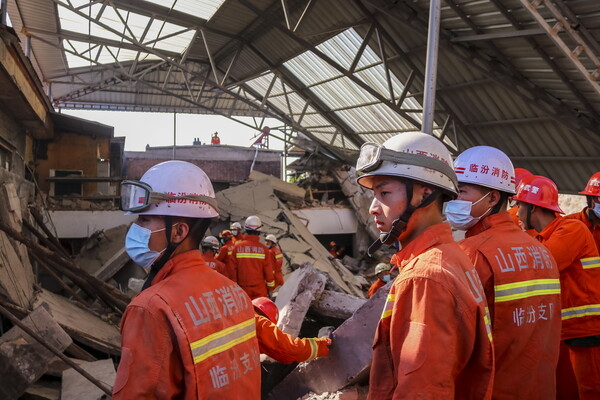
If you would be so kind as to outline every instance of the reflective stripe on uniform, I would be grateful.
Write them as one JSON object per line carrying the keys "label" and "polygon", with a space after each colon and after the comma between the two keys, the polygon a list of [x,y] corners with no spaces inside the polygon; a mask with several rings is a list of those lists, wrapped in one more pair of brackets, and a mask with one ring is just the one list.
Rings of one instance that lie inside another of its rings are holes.
{"label": "reflective stripe on uniform", "polygon": [[381,319],[391,316],[393,307],[395,302],[396,295],[394,294],[388,294],[384,308],[383,312],[381,316]]}
{"label": "reflective stripe on uniform", "polygon": [[491,323],[491,318],[489,310],[490,309],[486,306],[485,308],[484,321],[486,328],[487,333],[489,341],[491,342],[493,341]]}
{"label": "reflective stripe on uniform", "polygon": [[508,301],[536,296],[551,294],[560,294],[560,283],[559,279],[538,279],[536,280],[530,280],[494,286],[495,294],[495,303]]}
{"label": "reflective stripe on uniform", "polygon": [[583,269],[587,269],[596,268],[600,267],[600,257],[591,257],[589,258],[584,258],[580,260],[582,265]]}
{"label": "reflective stripe on uniform", "polygon": [[256,336],[255,317],[241,323],[222,330],[190,344],[193,356],[194,364],[201,362],[207,358],[227,350]]}
{"label": "reflective stripe on uniform", "polygon": [[315,339],[313,338],[308,338],[311,349],[311,353],[309,357],[306,361],[308,361],[312,360],[316,358],[318,353],[318,345]]}
{"label": "reflective stripe on uniform", "polygon": [[227,254],[229,256],[233,255],[232,254],[232,251],[228,251]]}
{"label": "reflective stripe on uniform", "polygon": [[568,308],[562,309],[561,314],[562,320],[566,320],[568,319],[588,316],[595,315],[600,315],[600,304],[591,304],[593,305],[588,305]]}
{"label": "reflective stripe on uniform", "polygon": [[273,287],[275,286],[275,282],[273,281],[269,281],[271,282],[266,282],[266,286],[269,287]]}
{"label": "reflective stripe on uniform", "polygon": [[257,259],[265,259],[265,254],[259,253],[237,253],[236,256],[236,258],[240,258]]}
{"label": "reflective stripe on uniform", "polygon": [[279,253],[281,254],[278,254],[274,257],[277,258],[283,258],[283,254]]}

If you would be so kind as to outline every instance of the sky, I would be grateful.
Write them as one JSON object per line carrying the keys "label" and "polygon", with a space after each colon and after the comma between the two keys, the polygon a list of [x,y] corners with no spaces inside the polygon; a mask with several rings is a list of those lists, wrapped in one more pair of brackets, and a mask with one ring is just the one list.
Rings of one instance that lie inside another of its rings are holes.
{"label": "sky", "polygon": [[[104,111],[72,110],[61,110],[62,113],[97,122],[114,127],[114,137],[125,136],[125,151],[144,151],[147,144],[151,146],[173,146],[174,113],[155,113]],[[210,143],[212,134],[217,131],[221,140],[221,144],[249,147],[258,132],[242,124],[221,116],[211,115],[185,114],[176,114],[176,145],[192,145],[195,137],[203,143]],[[283,142],[278,139],[271,137],[269,147],[276,150],[283,150]],[[266,119],[264,125],[272,127],[280,126],[283,124],[275,119]],[[255,125],[254,119],[249,118],[239,118],[250,125]],[[284,136],[280,131],[274,131],[276,136]],[[262,119],[256,119],[258,124]]]}

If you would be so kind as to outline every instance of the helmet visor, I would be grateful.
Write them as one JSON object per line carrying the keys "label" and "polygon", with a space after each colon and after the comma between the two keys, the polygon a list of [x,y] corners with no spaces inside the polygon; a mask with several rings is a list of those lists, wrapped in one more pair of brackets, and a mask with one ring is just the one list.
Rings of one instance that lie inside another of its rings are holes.
{"label": "helmet visor", "polygon": [[125,180],[121,184],[121,192],[120,202],[121,210],[133,212],[141,210],[147,207],[150,203],[150,197],[152,190],[150,186],[142,182]]}
{"label": "helmet visor", "polygon": [[372,143],[366,143],[362,145],[356,165],[356,169],[359,174],[363,174],[375,170],[381,163],[381,153],[382,147],[376,144]]}

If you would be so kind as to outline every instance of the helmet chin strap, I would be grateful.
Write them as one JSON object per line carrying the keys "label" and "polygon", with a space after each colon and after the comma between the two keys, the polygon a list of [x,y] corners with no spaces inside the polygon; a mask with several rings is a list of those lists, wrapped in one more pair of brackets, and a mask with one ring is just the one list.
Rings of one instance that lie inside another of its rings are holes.
{"label": "helmet chin strap", "polygon": [[[409,202],[404,212],[397,218],[393,222],[390,231],[381,233],[379,239],[378,239],[370,245],[367,251],[368,255],[371,256],[383,245],[392,245],[397,241],[399,236],[406,230],[409,219],[416,210],[427,206],[433,202],[442,194],[441,190],[436,189],[416,207]],[[412,199],[413,191],[413,181],[405,181],[406,189],[407,199]]]}

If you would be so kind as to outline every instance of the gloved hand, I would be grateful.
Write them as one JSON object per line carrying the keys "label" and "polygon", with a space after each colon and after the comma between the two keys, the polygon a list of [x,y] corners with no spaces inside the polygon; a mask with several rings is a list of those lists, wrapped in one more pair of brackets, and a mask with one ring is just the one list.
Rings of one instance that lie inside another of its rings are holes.
{"label": "gloved hand", "polygon": [[323,338],[316,338],[315,341],[316,341],[318,346],[317,357],[326,356],[329,354],[329,347],[332,343],[332,339],[325,337],[321,337]]}

